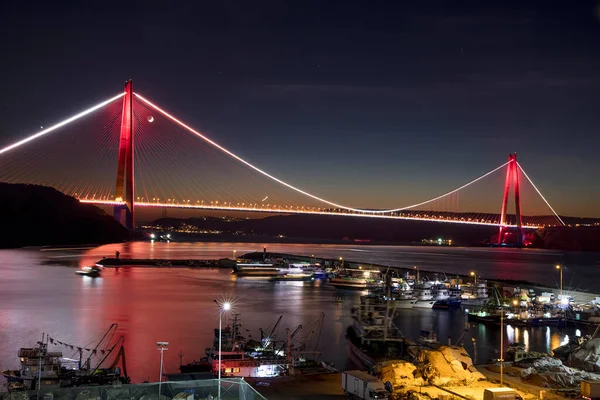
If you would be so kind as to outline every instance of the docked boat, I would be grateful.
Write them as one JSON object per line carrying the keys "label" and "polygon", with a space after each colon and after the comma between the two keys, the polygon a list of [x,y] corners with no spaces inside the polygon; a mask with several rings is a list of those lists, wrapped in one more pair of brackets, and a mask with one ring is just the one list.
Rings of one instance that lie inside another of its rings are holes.
{"label": "docked boat", "polygon": [[369,305],[382,307],[387,305],[388,303],[392,314],[398,309],[412,309],[417,300],[413,298],[408,298],[396,297],[392,295],[388,298],[387,296],[380,294],[369,294],[361,297],[360,302],[361,306],[368,307]]}
{"label": "docked boat", "polygon": [[312,281],[315,279],[313,275],[309,273],[297,272],[299,273],[288,273],[281,275],[273,276],[268,279],[271,281]]}
{"label": "docked boat", "polygon": [[483,305],[488,301],[489,297],[487,285],[487,281],[483,280],[476,280],[474,283],[460,286],[461,291],[462,289],[461,300],[463,305]]}
{"label": "docked boat", "polygon": [[269,263],[237,263],[235,267],[233,268],[233,272],[239,277],[256,277],[267,278],[277,276],[281,273],[278,267],[273,264]]}
{"label": "docked boat", "polygon": [[435,300],[418,300],[414,303],[413,308],[432,309],[434,306],[436,302]]}
{"label": "docked boat", "polygon": [[358,278],[347,276],[337,276],[339,277],[330,278],[329,284],[337,288],[344,289],[349,289],[368,290],[368,283],[367,279],[362,278]]}
{"label": "docked boat", "polygon": [[455,309],[460,308],[462,303],[460,299],[456,300],[450,299],[450,298],[446,300],[438,300],[433,304],[432,308],[437,309]]}
{"label": "docked boat", "polygon": [[22,382],[21,374],[21,370],[4,370],[6,371],[2,371],[2,375],[6,380],[8,382]]}
{"label": "docked boat", "polygon": [[329,284],[337,288],[344,289],[350,289],[365,290],[378,288],[380,285],[376,278],[380,275],[380,270],[368,270],[345,268],[336,276],[329,279]]}
{"label": "docked boat", "polygon": [[402,333],[393,322],[396,310],[393,304],[392,295],[392,283],[390,274],[385,275],[385,287],[386,295],[378,298],[372,295],[362,296],[360,304],[352,310],[353,323],[347,328],[346,335],[351,353],[359,363],[369,369],[374,367],[376,363],[386,360],[416,357],[416,354],[411,350],[415,349],[416,344],[406,339]]}
{"label": "docked boat", "polygon": [[[60,388],[64,387],[110,385],[117,383],[129,383],[125,366],[125,355],[122,336],[113,345],[105,341],[116,329],[116,324],[112,324],[95,348],[86,348],[69,345],[44,334],[42,340],[37,343],[36,347],[28,348],[19,348],[18,355],[20,363],[20,369],[3,371],[2,375],[10,382],[19,384],[20,388],[27,390],[35,390],[39,388]],[[61,345],[71,348],[76,347],[79,358],[76,366],[71,359],[64,359],[62,351],[49,351],[49,344]],[[106,359],[119,345],[117,356],[109,367],[103,369],[101,365]],[[103,356],[96,366],[92,366],[92,358],[99,353]],[[123,376],[118,365],[121,360],[123,365]],[[83,352],[88,352],[89,356],[84,360]],[[106,347],[99,349],[100,344]]]}
{"label": "docked boat", "polygon": [[434,332],[427,330],[421,330],[419,334],[418,343],[427,347],[429,347],[436,348],[441,346],[441,344],[438,340],[437,336]]}
{"label": "docked boat", "polygon": [[566,322],[564,314],[557,310],[553,310],[548,308],[531,307],[521,308],[510,308],[502,307],[498,305],[488,304],[472,311],[468,313],[468,321],[473,322],[477,322],[491,324],[499,324],[503,318],[505,324],[517,326],[564,326]]}
{"label": "docked boat", "polygon": [[564,361],[568,361],[573,353],[574,353],[585,347],[585,344],[589,341],[596,338],[600,330],[600,324],[598,324],[594,331],[591,335],[580,336],[580,332],[568,339],[568,341],[564,342],[558,347],[552,350],[554,357],[558,358]]}
{"label": "docked boat", "polygon": [[[215,335],[213,347],[205,349],[206,356],[202,360],[179,366],[181,373],[186,374],[210,371],[217,376],[219,371],[219,357],[220,361],[221,376],[230,377],[271,377],[292,374],[295,367],[301,369],[308,365],[319,365],[323,369],[322,363],[311,360],[307,355],[319,353],[303,343],[299,349],[292,345],[292,340],[297,341],[297,334],[302,330],[302,325],[298,326],[292,333],[289,329],[287,339],[283,341],[276,340],[276,329],[282,319],[283,315],[278,318],[270,332],[260,330],[260,340],[247,339],[242,333],[242,323],[236,314],[230,324],[221,330],[214,328]],[[319,333],[325,316],[322,312],[314,322],[307,325]],[[219,353],[219,335],[221,339],[221,350]]]}
{"label": "docked boat", "polygon": [[419,308],[432,309],[436,301],[433,296],[431,287],[433,286],[428,283],[419,284],[414,286],[414,295],[417,301],[413,305],[414,308]]}
{"label": "docked boat", "polygon": [[432,297],[436,301],[445,301],[449,299],[450,297],[448,288],[445,284],[441,283],[435,283],[430,287]]}
{"label": "docked boat", "polygon": [[95,265],[93,266],[86,266],[81,269],[78,269],[76,272],[77,275],[90,277],[93,278],[100,277],[101,275],[101,267]]}

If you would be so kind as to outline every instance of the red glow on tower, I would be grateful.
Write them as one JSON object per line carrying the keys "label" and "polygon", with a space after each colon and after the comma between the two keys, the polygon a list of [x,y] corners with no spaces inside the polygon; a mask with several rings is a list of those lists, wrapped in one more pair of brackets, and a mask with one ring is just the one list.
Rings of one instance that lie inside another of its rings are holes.
{"label": "red glow on tower", "polygon": [[129,229],[134,229],[134,155],[133,132],[133,85],[130,79],[125,86],[125,95],[123,99],[123,108],[120,135],[117,174],[115,190],[115,201],[124,201],[126,205],[118,205],[114,207],[114,217],[120,222],[122,222],[122,210],[125,210],[125,221],[124,225]]}
{"label": "red glow on tower", "polygon": [[520,247],[523,245],[523,236],[522,221],[520,201],[519,176],[516,153],[508,155],[508,160],[502,207],[500,217],[500,225],[497,244],[502,245],[506,233],[507,217],[508,199],[510,191],[511,182],[514,188],[515,207],[516,219],[515,224],[517,227],[517,234],[516,245]]}

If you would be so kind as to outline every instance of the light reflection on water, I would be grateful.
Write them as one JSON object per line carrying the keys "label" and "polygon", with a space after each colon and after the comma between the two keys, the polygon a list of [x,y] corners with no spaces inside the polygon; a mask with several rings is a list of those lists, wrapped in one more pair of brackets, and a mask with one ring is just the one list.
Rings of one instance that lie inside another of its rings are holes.
{"label": "light reflection on water", "polygon": [[[279,328],[280,339],[285,339],[285,328],[295,329],[299,325],[308,326],[322,311],[326,314],[320,340],[324,359],[334,362],[341,369],[350,367],[345,337],[347,327],[351,322],[351,308],[357,304],[361,293],[337,290],[322,282],[266,282],[261,280],[237,279],[229,271],[176,268],[131,268],[109,269],[98,279],[76,276],[73,269],[78,266],[91,265],[103,257],[112,257],[118,249],[121,257],[201,259],[231,257],[234,249],[238,255],[262,249],[262,245],[242,243],[161,243],[138,242],[108,245],[83,251],[43,251],[29,249],[0,251],[0,368],[15,368],[18,364],[16,353],[19,347],[33,346],[44,331],[67,343],[88,346],[113,322],[119,324],[118,334],[125,336],[129,372],[135,381],[157,379],[159,354],[155,349],[157,341],[170,341],[169,351],[165,353],[165,371],[178,371],[180,350],[184,353],[183,362],[202,357],[205,348],[212,345],[214,329],[218,324],[218,310],[212,299],[235,299],[234,312],[240,313],[246,329],[256,339],[259,328],[271,329],[280,314],[284,316]],[[522,279],[526,279],[548,261],[556,257],[556,253],[520,251],[507,249],[475,250],[382,246],[361,248],[357,253],[356,246],[267,244],[269,251],[368,261],[398,265],[420,265],[423,271],[437,269],[460,273],[476,266],[482,277],[500,273],[504,257],[522,271]],[[395,323],[408,336],[416,339],[421,329],[433,330],[441,342],[463,343],[468,352],[473,356],[473,339],[477,346],[478,362],[498,357],[499,327],[468,323],[464,312],[457,310],[412,310],[400,310]],[[566,334],[575,334],[575,329],[509,327],[505,328],[505,343],[522,340],[532,350],[547,352],[560,344]],[[63,355],[70,357],[72,352],[69,348]]]}

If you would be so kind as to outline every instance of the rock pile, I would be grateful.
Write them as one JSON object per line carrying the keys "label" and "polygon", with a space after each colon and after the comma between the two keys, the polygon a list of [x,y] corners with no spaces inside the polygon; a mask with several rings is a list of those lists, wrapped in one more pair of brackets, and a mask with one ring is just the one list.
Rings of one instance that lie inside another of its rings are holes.
{"label": "rock pile", "polygon": [[442,346],[437,349],[423,350],[419,351],[417,365],[404,361],[389,361],[380,365],[378,376],[384,383],[389,382],[395,390],[410,386],[436,385],[441,386],[459,386],[470,385],[474,382],[486,379],[483,375],[477,371],[464,348],[455,346]]}

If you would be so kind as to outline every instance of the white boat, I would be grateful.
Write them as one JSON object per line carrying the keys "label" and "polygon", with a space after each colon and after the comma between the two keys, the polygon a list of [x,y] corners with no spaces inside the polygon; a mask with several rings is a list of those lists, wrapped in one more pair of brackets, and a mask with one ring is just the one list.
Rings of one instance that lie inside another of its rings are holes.
{"label": "white boat", "polygon": [[433,308],[433,307],[436,302],[436,300],[418,300],[414,303],[413,308],[420,308],[429,309]]}
{"label": "white boat", "polygon": [[337,288],[348,289],[356,289],[365,290],[368,288],[368,284],[367,279],[363,278],[356,278],[348,276],[344,276],[340,277],[334,277],[329,280],[329,284]]}
{"label": "white boat", "polygon": [[443,301],[448,300],[450,296],[449,293],[448,287],[444,284],[443,283],[440,283],[432,285],[431,289],[431,293],[432,295],[434,300],[439,301]]}
{"label": "white boat", "polygon": [[397,308],[404,309],[408,309],[413,308],[417,301],[416,299],[408,298],[399,298],[397,299],[393,299],[392,301],[393,305]]}
{"label": "white boat", "polygon": [[367,290],[379,286],[375,276],[379,275],[381,271],[375,270],[367,270],[346,268],[337,276],[330,278],[329,284],[338,288]]}
{"label": "white boat", "polygon": [[460,288],[462,291],[461,299],[463,305],[481,305],[487,302],[489,297],[487,289],[487,281],[483,280],[479,280],[471,284],[461,286]]}
{"label": "white boat", "polygon": [[276,276],[280,274],[280,269],[270,263],[237,263],[233,270],[236,275],[240,277],[271,277]]}
{"label": "white boat", "polygon": [[417,300],[412,307],[416,308],[432,308],[436,301],[433,296],[431,287],[433,287],[431,283],[427,282],[422,284],[416,285],[414,287],[414,295]]}

